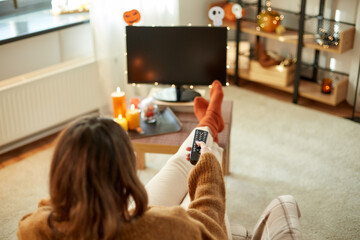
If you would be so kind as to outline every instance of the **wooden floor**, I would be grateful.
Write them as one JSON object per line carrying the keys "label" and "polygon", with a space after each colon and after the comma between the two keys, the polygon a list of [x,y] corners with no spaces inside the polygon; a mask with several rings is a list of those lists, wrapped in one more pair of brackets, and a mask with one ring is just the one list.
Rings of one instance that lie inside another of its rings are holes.
{"label": "wooden floor", "polygon": [[[11,151],[0,155],[0,169],[7,166],[11,164],[19,161],[38,152],[48,148],[54,145],[54,141],[59,133],[57,133],[39,140],[32,143]],[[352,118],[352,112],[353,108],[349,104],[344,101],[335,107],[331,106],[307,99],[303,98],[299,98],[298,104],[302,106],[340,117],[348,118]],[[272,98],[291,103],[292,101],[292,94],[287,93],[282,91],[271,88],[257,83],[245,81],[240,83],[240,87],[254,92],[259,93]],[[358,111],[355,116],[359,117],[360,115]]]}

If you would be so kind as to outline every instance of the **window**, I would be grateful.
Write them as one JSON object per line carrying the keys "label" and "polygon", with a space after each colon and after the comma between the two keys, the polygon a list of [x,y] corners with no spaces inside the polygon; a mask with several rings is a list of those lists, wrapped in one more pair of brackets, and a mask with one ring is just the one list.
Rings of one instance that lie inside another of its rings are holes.
{"label": "window", "polygon": [[49,8],[51,8],[51,0],[0,0],[0,17],[2,17],[8,15],[23,13],[39,10]]}

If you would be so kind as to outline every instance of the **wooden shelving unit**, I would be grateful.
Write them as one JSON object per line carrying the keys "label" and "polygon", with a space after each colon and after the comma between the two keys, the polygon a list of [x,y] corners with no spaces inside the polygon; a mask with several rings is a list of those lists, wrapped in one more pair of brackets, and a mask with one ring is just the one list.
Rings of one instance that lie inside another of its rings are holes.
{"label": "wooden shelving unit", "polygon": [[[321,46],[315,42],[315,34],[304,34],[303,39],[304,37],[304,47],[310,48],[326,52],[341,54],[353,48],[354,39],[355,33],[355,27],[352,27],[340,33],[340,45],[336,46],[325,48]],[[261,31],[256,30],[257,23],[249,21],[244,21],[244,19],[241,23],[241,31],[245,33],[262,37],[276,40],[282,42],[289,43],[297,45],[298,43],[298,31],[288,29],[285,33],[281,34],[272,33]],[[222,25],[227,26],[234,30],[236,29],[236,22],[224,21]]]}
{"label": "wooden shelving unit", "polygon": [[[299,31],[288,29],[283,34],[271,33],[258,30],[258,26],[256,22],[242,19],[240,22],[236,22],[224,21],[223,25],[239,32],[275,40],[281,42],[293,44],[297,46],[297,61],[295,71],[294,81],[287,81],[289,84],[285,86],[281,84],[274,84],[261,80],[253,78],[254,74],[238,70],[237,74],[234,69],[228,69],[228,74],[237,76],[249,81],[259,82],[262,84],[293,94],[293,102],[297,103],[298,96],[317,101],[328,105],[335,106],[342,102],[346,97],[348,81],[348,76],[344,75],[333,84],[333,90],[330,95],[321,93],[321,86],[315,82],[308,81],[303,79],[300,76],[302,66],[301,59],[302,59],[301,52],[303,47],[314,49],[315,51],[315,59],[313,64],[314,68],[313,76],[317,76],[317,72],[321,71],[318,65],[320,51],[330,53],[341,54],[353,48],[355,33],[355,28],[353,24],[345,23],[340,24],[348,24],[346,28],[339,32],[339,41],[337,46],[332,46],[326,47],[319,45],[316,41],[316,35],[304,32],[304,27],[305,23],[308,19],[305,18],[305,10],[306,2],[305,0],[301,0],[301,9],[299,13],[297,13],[299,16]],[[324,10],[325,0],[320,0],[319,16],[316,20],[317,27],[322,26]],[[257,7],[259,13],[262,8],[262,0],[258,0]],[[336,22],[331,19],[325,19],[328,21]],[[220,2],[220,6],[225,4]],[[253,2],[251,6],[255,6]],[[240,29],[236,29],[238,25]],[[238,0],[237,2],[243,2]]]}
{"label": "wooden shelving unit", "polygon": [[[304,80],[301,81],[299,87],[299,95],[302,97],[333,106],[337,105],[345,99],[346,97],[348,82],[348,77],[345,77],[337,82],[334,86],[334,88],[331,94],[325,94],[321,93],[321,86],[316,83]],[[294,84],[292,83],[286,86],[270,84],[265,82],[261,82],[253,79],[250,77],[248,72],[243,71],[239,71],[239,76],[243,79],[249,81],[255,82],[259,82],[270,87],[290,93],[294,93]],[[235,69],[231,68],[226,71],[230,75],[235,75]]]}

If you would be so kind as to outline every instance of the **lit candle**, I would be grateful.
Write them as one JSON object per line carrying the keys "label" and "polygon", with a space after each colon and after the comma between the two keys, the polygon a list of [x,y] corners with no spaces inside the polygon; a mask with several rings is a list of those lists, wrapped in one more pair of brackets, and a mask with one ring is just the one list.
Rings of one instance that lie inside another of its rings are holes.
{"label": "lit candle", "polygon": [[126,118],[128,122],[128,126],[130,130],[135,130],[140,127],[140,111],[137,109],[136,109],[134,104],[132,104],[130,109],[127,110],[126,114]]}
{"label": "lit candle", "polygon": [[126,102],[125,93],[121,91],[119,87],[117,87],[117,91],[112,93],[113,110],[114,114],[114,118],[117,118],[120,113],[123,116],[127,115],[126,114]]}
{"label": "lit candle", "polygon": [[332,79],[328,78],[324,78],[322,81],[321,92],[326,94],[330,94],[332,90]]}
{"label": "lit candle", "polygon": [[128,122],[126,118],[123,118],[121,114],[119,114],[117,119],[116,117],[114,120],[114,121],[118,123],[125,131],[128,131]]}

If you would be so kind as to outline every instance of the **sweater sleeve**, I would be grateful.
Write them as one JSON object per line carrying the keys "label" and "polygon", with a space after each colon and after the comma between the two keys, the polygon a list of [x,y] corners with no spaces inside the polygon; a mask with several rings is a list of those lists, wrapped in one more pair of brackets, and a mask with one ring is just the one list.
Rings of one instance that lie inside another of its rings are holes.
{"label": "sweater sleeve", "polygon": [[17,234],[18,240],[24,240],[22,239],[31,240],[52,239],[51,234],[52,232],[48,226],[47,221],[48,217],[52,210],[49,199],[41,199],[38,204],[38,209],[34,212],[24,215],[21,219],[18,224],[18,229]]}
{"label": "sweater sleeve", "polygon": [[224,219],[225,215],[225,186],[220,164],[213,153],[206,153],[201,155],[197,165],[192,170],[189,175],[188,184],[188,188],[191,201],[189,205],[188,212],[192,217],[203,223],[216,239],[227,239]]}

